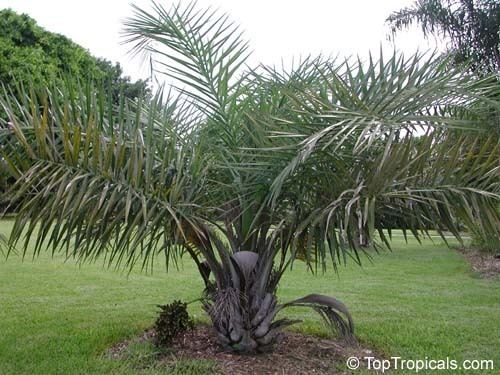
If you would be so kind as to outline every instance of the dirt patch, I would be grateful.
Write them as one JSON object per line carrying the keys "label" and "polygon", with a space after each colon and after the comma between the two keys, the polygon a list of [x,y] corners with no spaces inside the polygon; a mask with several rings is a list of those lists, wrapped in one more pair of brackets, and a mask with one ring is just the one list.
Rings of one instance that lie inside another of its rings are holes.
{"label": "dirt patch", "polygon": [[473,249],[464,249],[462,248],[457,250],[464,255],[464,256],[471,265],[472,271],[479,273],[482,277],[487,278],[494,278],[500,276],[500,254],[490,254],[486,253]]}
{"label": "dirt patch", "polygon": [[[224,375],[271,374],[288,374],[292,375],[313,374],[323,375],[330,374],[347,374],[346,359],[352,356],[361,357],[371,356],[382,358],[371,350],[364,348],[357,344],[348,344],[342,340],[332,340],[296,333],[287,332],[283,334],[282,340],[271,353],[251,355],[238,355],[223,350],[216,340],[216,336],[211,327],[201,325],[176,338],[168,355],[161,355],[157,358],[155,366],[175,366],[175,362],[184,359],[210,360],[216,363],[217,372]],[[130,345],[139,342],[153,342],[154,332],[150,330],[145,332],[138,338],[120,343],[109,350],[108,355],[116,359],[123,358],[123,354]]]}

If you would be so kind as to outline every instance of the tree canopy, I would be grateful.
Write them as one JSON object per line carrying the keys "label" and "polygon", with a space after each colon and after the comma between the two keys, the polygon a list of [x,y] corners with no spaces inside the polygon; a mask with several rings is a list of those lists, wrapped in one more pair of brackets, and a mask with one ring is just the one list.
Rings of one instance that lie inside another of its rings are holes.
{"label": "tree canopy", "polygon": [[8,87],[15,83],[40,85],[59,82],[64,78],[72,77],[83,82],[89,79],[98,81],[103,80],[106,85],[110,85],[113,91],[113,97],[117,100],[119,91],[123,90],[125,97],[133,99],[141,96],[142,92],[149,92],[147,81],[141,80],[132,82],[129,76],[123,76],[123,71],[119,63],[114,63],[102,58],[95,58],[85,49],[73,42],[65,36],[47,31],[38,25],[34,19],[25,14],[19,14],[9,9],[0,10],[0,83]]}
{"label": "tree canopy", "polygon": [[454,56],[456,63],[471,62],[474,69],[498,72],[500,68],[500,3],[496,0],[416,0],[413,6],[393,12],[387,19],[393,33],[406,28],[415,23],[420,25],[426,37],[432,35],[442,37],[450,43],[449,50]]}

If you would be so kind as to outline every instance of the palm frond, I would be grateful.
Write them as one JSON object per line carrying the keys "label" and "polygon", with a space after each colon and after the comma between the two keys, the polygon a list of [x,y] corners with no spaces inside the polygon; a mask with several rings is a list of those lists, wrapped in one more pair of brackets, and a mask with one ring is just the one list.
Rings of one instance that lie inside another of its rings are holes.
{"label": "palm frond", "polygon": [[29,105],[16,108],[13,96],[5,96],[0,99],[3,108],[10,116],[11,125],[8,131],[15,136],[18,146],[2,148],[2,156],[7,162],[17,167],[20,175],[11,192],[14,200],[20,203],[14,226],[10,238],[10,245],[14,246],[24,237],[23,249],[27,250],[29,241],[34,241],[35,254],[47,245],[55,251],[64,250],[67,255],[83,260],[94,260],[102,254],[108,263],[124,264],[130,267],[141,259],[143,268],[152,264],[151,259],[159,252],[165,252],[167,259],[175,259],[179,243],[184,239],[185,226],[196,227],[193,217],[199,198],[197,177],[204,173],[199,158],[192,157],[196,144],[190,139],[188,108],[161,104],[164,98],[161,91],[152,102],[124,102],[116,109],[106,102],[106,93],[89,87],[56,92],[46,89],[23,94]]}
{"label": "palm frond", "polygon": [[125,21],[125,42],[133,45],[132,53],[147,53],[156,64],[158,72],[166,74],[174,79],[179,89],[186,92],[205,113],[224,123],[230,122],[233,113],[227,111],[227,107],[238,97],[241,80],[237,74],[249,55],[248,45],[242,38],[242,34],[226,15],[210,9],[198,9],[196,2],[191,2],[186,5],[176,4],[167,9],[154,1],[150,12],[133,5],[135,15]]}
{"label": "palm frond", "polygon": [[418,237],[432,227],[441,232],[450,231],[459,239],[462,228],[478,222],[484,232],[498,238],[498,212],[496,208],[499,198],[498,147],[491,147],[498,139],[498,133],[485,136],[495,120],[488,109],[499,108],[499,102],[491,99],[497,97],[498,85],[493,77],[477,78],[459,69],[450,68],[447,60],[431,58],[424,62],[419,55],[406,60],[395,54],[391,60],[374,62],[371,58],[367,64],[338,66],[318,65],[315,84],[294,86],[286,91],[288,110],[274,120],[277,131],[273,135],[279,146],[260,151],[267,157],[260,160],[277,165],[274,180],[270,186],[269,202],[277,212],[283,204],[283,197],[290,197],[295,207],[292,211],[301,217],[290,253],[316,265],[329,257],[333,258],[335,268],[354,249],[353,258],[359,262],[360,243],[371,243],[376,233],[388,245],[383,230],[398,226]]}
{"label": "palm frond", "polygon": [[354,326],[352,318],[346,306],[340,301],[332,297],[316,294],[311,294],[306,296],[286,303],[279,306],[280,311],[281,310],[288,307],[308,307],[313,309],[318,312],[328,326],[333,332],[337,331],[341,336],[350,340],[354,340]]}

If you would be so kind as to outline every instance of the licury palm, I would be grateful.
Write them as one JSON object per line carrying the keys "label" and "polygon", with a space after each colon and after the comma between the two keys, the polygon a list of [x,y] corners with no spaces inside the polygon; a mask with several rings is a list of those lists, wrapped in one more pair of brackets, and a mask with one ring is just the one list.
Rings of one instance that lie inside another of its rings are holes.
{"label": "licury palm", "polygon": [[167,95],[160,91],[153,99],[113,105],[105,90],[88,86],[5,91],[0,101],[10,121],[1,127],[2,155],[17,181],[11,195],[19,211],[7,247],[28,250],[28,241],[35,242],[35,254],[48,247],[84,261],[102,258],[109,264],[152,267],[154,257],[164,253],[168,265],[186,254],[196,262],[206,286],[203,302],[223,345],[240,352],[271,349],[282,328],[296,322],[274,317],[287,306],[308,306],[318,310],[327,323],[349,337],[353,331],[352,319],[342,302],[315,294],[281,305],[275,294],[282,275],[296,258],[305,261],[313,271],[344,263],[348,256],[360,263],[359,252],[390,245],[391,228],[401,228],[419,238],[430,229],[452,232],[458,239],[463,225],[499,239],[499,198],[498,133],[484,134],[481,129],[490,127],[499,109],[497,80],[491,77],[480,80],[450,66],[446,60],[431,56],[406,59],[396,54],[385,62],[381,53],[377,62],[341,62],[309,58],[287,72],[268,67],[244,68],[249,49],[235,27],[215,12],[197,11],[195,3],[166,10],[155,3],[151,12],[135,8],[135,16],[126,22],[125,36],[135,52],[147,53],[157,71],[171,76],[178,86]]}

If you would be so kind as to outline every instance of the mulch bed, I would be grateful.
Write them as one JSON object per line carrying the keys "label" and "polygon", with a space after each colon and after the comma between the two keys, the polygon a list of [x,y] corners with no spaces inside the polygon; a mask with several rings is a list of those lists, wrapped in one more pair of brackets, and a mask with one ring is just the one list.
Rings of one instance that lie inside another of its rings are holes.
{"label": "mulch bed", "polygon": [[[240,355],[224,351],[222,347],[217,343],[215,334],[210,326],[200,325],[194,329],[183,334],[176,338],[171,348],[174,355],[159,356],[157,366],[163,364],[167,367],[175,364],[176,360],[183,358],[192,359],[202,359],[214,361],[217,365],[218,373],[226,375],[238,375],[257,374],[261,375],[274,374],[300,375],[304,374],[345,374],[349,373],[345,367],[346,359],[352,356],[362,357],[371,356],[382,358],[371,350],[364,348],[357,344],[349,344],[342,340],[325,339],[308,335],[288,332],[284,333],[282,340],[276,347],[273,352],[253,355]],[[116,345],[108,351],[108,355],[116,359],[122,358],[123,354],[132,343],[144,341],[153,341],[154,332],[150,330],[135,339],[123,342]]]}
{"label": "mulch bed", "polygon": [[485,278],[494,278],[500,276],[500,253],[496,254],[491,254],[468,248],[469,249],[458,249],[464,256],[471,265],[472,270]]}

